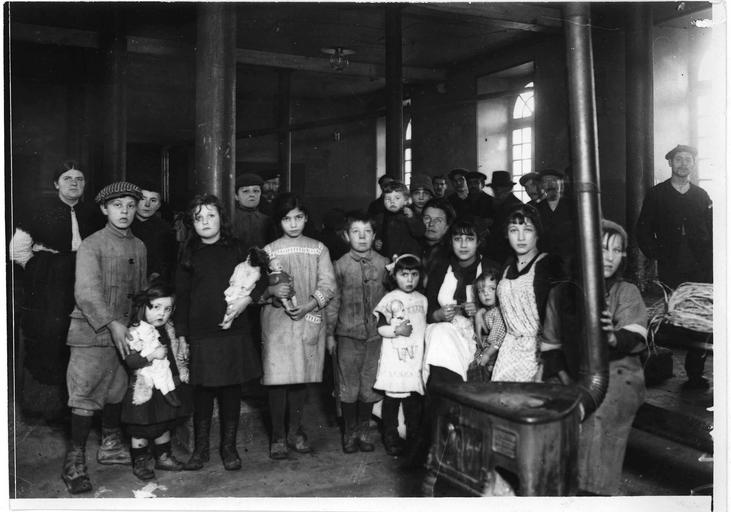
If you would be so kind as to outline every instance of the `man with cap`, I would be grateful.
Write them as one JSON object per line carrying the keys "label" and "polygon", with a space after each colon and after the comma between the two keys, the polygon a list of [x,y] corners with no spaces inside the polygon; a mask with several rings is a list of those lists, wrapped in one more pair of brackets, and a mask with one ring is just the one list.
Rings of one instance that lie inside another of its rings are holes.
{"label": "man with cap", "polygon": [[434,190],[432,184],[432,180],[427,176],[419,174],[412,174],[410,184],[410,188],[411,202],[414,212],[417,217],[421,218],[424,206],[430,199],[434,197]]}
{"label": "man with cap", "polygon": [[246,250],[254,246],[261,248],[274,239],[274,225],[270,217],[259,210],[262,194],[262,188],[266,182],[258,175],[251,173],[244,173],[237,177],[235,185],[235,208],[233,216],[233,235],[239,239]]}
{"label": "man with cap", "polygon": [[458,218],[467,215],[471,215],[471,205],[468,198],[469,190],[467,183],[467,175],[470,172],[463,168],[454,168],[447,174],[454,190],[454,192],[447,197],[447,199],[453,207]]}
{"label": "man with cap", "polygon": [[376,215],[385,213],[386,210],[384,205],[383,196],[383,188],[385,184],[394,181],[394,179],[391,175],[384,174],[378,178],[378,184],[381,194],[373,201],[369,205],[367,211],[371,217],[375,217]]}
{"label": "man with cap", "polygon": [[263,181],[261,188],[261,200],[259,206],[259,210],[266,215],[271,216],[273,202],[279,191],[280,181],[280,176],[278,170],[265,170],[257,173]]}
{"label": "man with cap", "polygon": [[446,196],[447,186],[447,177],[441,174],[432,177],[432,183],[434,191],[434,198],[443,198]]}
{"label": "man with cap", "polygon": [[[692,183],[690,179],[696,165],[697,149],[686,145],[678,145],[665,155],[671,170],[671,177],[650,189],[646,196],[638,219],[636,232],[639,246],[645,256],[658,261],[658,277],[661,282],[674,289],[683,282],[713,282],[712,203],[706,191]],[[693,348],[687,354],[685,364],[689,379],[687,387],[708,388],[708,383],[702,376],[706,353]]]}
{"label": "man with cap", "polygon": [[539,203],[545,198],[545,192],[542,187],[540,176],[537,172],[529,172],[520,177],[519,183],[525,190],[530,199],[529,204],[535,207]]}
{"label": "man with cap", "polygon": [[492,180],[487,186],[492,188],[494,196],[493,200],[494,210],[494,223],[486,253],[489,258],[499,263],[503,263],[512,253],[512,252],[505,234],[504,225],[507,218],[512,211],[523,204],[512,192],[514,183],[509,172],[502,170],[492,172]]}
{"label": "man with cap", "polygon": [[91,492],[92,486],[87,471],[85,450],[94,412],[102,411],[102,436],[96,460],[101,464],[130,464],[130,452],[122,443],[121,420],[121,405],[127,389],[127,373],[121,362],[129,353],[126,337],[132,298],[147,285],[147,255],[144,243],[133,235],[130,228],[142,194],[137,186],[127,182],[117,182],[104,187],[96,197],[96,201],[107,220],[106,226],[83,240],[77,252],[74,293],[76,301],[67,338],[70,349],[70,358],[67,371],[69,397],[68,404],[71,409],[71,442],[64,461],[62,478],[71,494]]}
{"label": "man with cap", "polygon": [[539,242],[542,250],[552,255],[560,258],[562,270],[566,276],[571,275],[573,261],[575,261],[576,243],[574,212],[571,202],[564,194],[566,174],[554,169],[542,169],[539,173],[546,196],[536,207],[540,215],[543,226],[543,240]]}
{"label": "man with cap", "polygon": [[147,269],[149,282],[158,277],[168,283],[172,283],[172,274],[175,264],[177,249],[175,235],[172,227],[157,213],[162,205],[162,200],[159,186],[150,181],[138,182],[142,196],[135,213],[135,219],[131,227],[132,233],[145,244],[147,251]]}

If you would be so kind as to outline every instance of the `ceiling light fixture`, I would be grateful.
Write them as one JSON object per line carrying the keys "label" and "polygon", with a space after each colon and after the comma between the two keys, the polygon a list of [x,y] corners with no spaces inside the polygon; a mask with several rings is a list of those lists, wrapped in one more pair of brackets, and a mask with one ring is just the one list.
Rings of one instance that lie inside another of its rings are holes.
{"label": "ceiling light fixture", "polygon": [[352,50],[341,47],[335,47],[333,48],[321,48],[322,53],[330,55],[329,61],[332,68],[337,71],[343,71],[349,64],[348,56],[356,53]]}

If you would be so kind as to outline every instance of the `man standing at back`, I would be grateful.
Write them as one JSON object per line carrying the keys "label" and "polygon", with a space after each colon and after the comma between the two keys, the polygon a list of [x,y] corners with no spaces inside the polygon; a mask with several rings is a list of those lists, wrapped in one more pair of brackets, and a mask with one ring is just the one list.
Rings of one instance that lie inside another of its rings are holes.
{"label": "man standing at back", "polygon": [[670,178],[655,186],[647,193],[637,224],[637,236],[639,247],[647,258],[654,259],[658,261],[658,279],[673,289],[683,282],[713,282],[712,211],[712,203],[708,195],[704,190],[690,182],[690,174],[695,168],[697,150],[692,146],[678,145],[665,155],[672,173]]}
{"label": "man standing at back", "polygon": [[[637,238],[639,246],[645,256],[658,261],[658,277],[661,282],[673,289],[685,282],[713,282],[712,202],[706,191],[690,182],[690,175],[695,170],[697,154],[696,148],[684,145],[678,145],[665,155],[671,170],[671,177],[650,189],[645,198],[637,223]],[[707,353],[704,349],[690,347],[686,353],[685,368],[688,378],[685,388],[707,389],[710,383],[703,377],[704,366]]]}

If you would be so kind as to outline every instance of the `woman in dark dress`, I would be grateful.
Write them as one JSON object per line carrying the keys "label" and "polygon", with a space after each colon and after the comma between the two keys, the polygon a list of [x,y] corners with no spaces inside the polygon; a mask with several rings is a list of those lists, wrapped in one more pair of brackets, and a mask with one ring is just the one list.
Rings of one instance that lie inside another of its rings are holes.
{"label": "woman in dark dress", "polygon": [[74,288],[76,251],[82,240],[103,226],[105,220],[95,205],[81,201],[85,186],[85,176],[74,161],[66,161],[54,174],[53,183],[58,193],[56,197],[43,200],[33,209],[33,213],[20,221],[10,244],[10,259],[24,268],[25,301],[21,306],[21,319],[25,351],[24,364],[27,370],[24,377],[24,410],[41,414],[48,419],[60,418],[66,411],[66,372],[69,355],[66,339],[70,321],[69,316],[74,306]]}

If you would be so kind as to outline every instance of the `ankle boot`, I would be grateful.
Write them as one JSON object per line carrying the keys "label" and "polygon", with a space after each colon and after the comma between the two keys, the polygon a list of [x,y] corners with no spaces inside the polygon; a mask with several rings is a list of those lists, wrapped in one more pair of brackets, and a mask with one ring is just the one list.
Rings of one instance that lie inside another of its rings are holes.
{"label": "ankle boot", "polygon": [[236,449],[236,437],[238,426],[238,421],[227,420],[222,423],[221,430],[221,440],[220,453],[224,468],[229,471],[240,470],[242,465],[239,455]]}
{"label": "ankle boot", "polygon": [[210,418],[194,420],[195,444],[194,450],[188,461],[184,464],[183,469],[193,471],[202,469],[205,462],[208,462],[210,457],[209,450],[209,442],[211,422]]}

